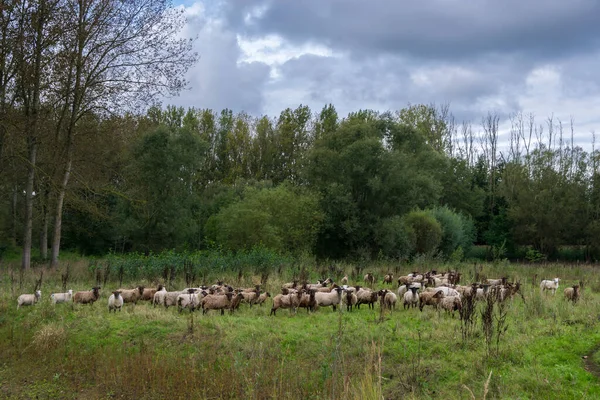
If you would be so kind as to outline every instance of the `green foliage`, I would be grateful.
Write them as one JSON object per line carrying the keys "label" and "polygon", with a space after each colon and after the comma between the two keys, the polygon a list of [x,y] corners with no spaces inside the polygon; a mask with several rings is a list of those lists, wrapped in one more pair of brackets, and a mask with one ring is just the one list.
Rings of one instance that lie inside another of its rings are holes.
{"label": "green foliage", "polygon": [[318,198],[310,192],[285,185],[281,185],[273,189],[253,190],[248,188],[242,200],[227,207],[207,220],[206,236],[215,243],[225,249],[232,250],[249,249],[256,246],[263,246],[273,250],[298,253],[305,251],[312,251],[315,245],[316,236],[323,218],[318,206]]}
{"label": "green foliage", "polygon": [[382,219],[376,233],[376,239],[379,246],[381,254],[389,258],[399,260],[408,259],[413,252],[416,242],[416,234],[412,227],[408,225],[402,217],[398,216]]}
{"label": "green foliage", "polygon": [[438,249],[447,258],[458,248],[468,251],[475,239],[475,230],[474,225],[471,219],[455,212],[446,207],[436,207],[428,211],[440,223],[442,230],[442,236]]}
{"label": "green foliage", "polygon": [[409,213],[405,216],[405,223],[414,231],[415,237],[415,254],[429,254],[431,255],[437,251],[443,236],[443,230],[441,224],[427,211],[416,210]]}
{"label": "green foliage", "polygon": [[531,248],[527,250],[525,257],[528,261],[532,262],[536,262],[543,261],[547,259],[546,255],[543,254],[537,250],[532,248]]}

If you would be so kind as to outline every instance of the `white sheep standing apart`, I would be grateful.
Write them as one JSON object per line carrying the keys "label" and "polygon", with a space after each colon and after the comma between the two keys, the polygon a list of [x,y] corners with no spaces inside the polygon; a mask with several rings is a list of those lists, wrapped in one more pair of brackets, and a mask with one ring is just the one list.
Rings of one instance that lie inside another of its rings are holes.
{"label": "white sheep standing apart", "polygon": [[540,283],[540,289],[542,293],[547,290],[553,291],[552,292],[553,296],[554,295],[559,285],[559,278],[554,278],[554,280],[542,280]]}
{"label": "white sheep standing apart", "polygon": [[52,293],[50,297],[51,297],[51,301],[53,305],[57,304],[58,303],[62,303],[71,302],[73,294],[73,290],[68,290],[68,292],[64,293]]}
{"label": "white sheep standing apart", "polygon": [[41,292],[42,291],[38,290],[33,294],[22,294],[18,297],[17,302],[18,300],[17,309],[19,309],[21,305],[22,306],[27,306],[36,304],[41,298]]}
{"label": "white sheep standing apart", "polygon": [[109,313],[113,310],[116,314],[117,309],[121,311],[124,301],[120,291],[116,291],[112,292],[112,293],[108,300],[108,307]]}

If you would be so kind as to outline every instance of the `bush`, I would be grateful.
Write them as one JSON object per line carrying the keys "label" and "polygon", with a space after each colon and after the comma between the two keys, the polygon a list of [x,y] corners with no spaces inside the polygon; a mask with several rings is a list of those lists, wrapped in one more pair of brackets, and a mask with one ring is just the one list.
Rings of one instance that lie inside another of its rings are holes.
{"label": "bush", "polygon": [[459,247],[466,251],[471,247],[475,239],[475,229],[473,221],[468,217],[459,214],[444,206],[445,207],[436,207],[428,211],[440,224],[442,229],[442,236],[439,248],[440,252],[447,258],[451,256]]}
{"label": "bush", "polygon": [[431,254],[437,250],[442,239],[442,228],[440,223],[427,211],[416,210],[409,213],[405,216],[404,221],[415,233],[415,254]]}
{"label": "bush", "polygon": [[404,219],[399,216],[396,216],[384,219],[380,223],[375,233],[377,245],[381,254],[386,257],[394,259],[406,259],[411,255],[415,247],[416,238],[414,230],[408,225]]}

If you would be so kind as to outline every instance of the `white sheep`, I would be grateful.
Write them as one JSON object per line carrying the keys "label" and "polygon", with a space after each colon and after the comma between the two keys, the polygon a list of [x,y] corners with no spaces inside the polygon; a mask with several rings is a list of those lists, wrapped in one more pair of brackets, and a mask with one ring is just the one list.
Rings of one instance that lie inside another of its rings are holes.
{"label": "white sheep", "polygon": [[552,292],[553,296],[554,295],[559,285],[559,278],[554,278],[554,280],[542,280],[540,283],[540,289],[542,293],[547,290],[553,291]]}
{"label": "white sheep", "polygon": [[72,300],[73,292],[72,290],[68,290],[68,292],[64,293],[52,293],[50,297],[51,297],[51,301],[53,305],[60,303],[70,302]]}
{"label": "white sheep", "polygon": [[112,292],[112,293],[108,300],[108,307],[109,313],[113,310],[116,314],[117,309],[121,311],[124,301],[123,297],[121,296],[121,292],[117,290],[117,291]]}
{"label": "white sheep", "polygon": [[22,306],[27,306],[36,304],[41,298],[41,292],[42,291],[38,290],[33,294],[22,294],[18,297],[17,302],[18,300],[17,309],[19,309],[21,305]]}

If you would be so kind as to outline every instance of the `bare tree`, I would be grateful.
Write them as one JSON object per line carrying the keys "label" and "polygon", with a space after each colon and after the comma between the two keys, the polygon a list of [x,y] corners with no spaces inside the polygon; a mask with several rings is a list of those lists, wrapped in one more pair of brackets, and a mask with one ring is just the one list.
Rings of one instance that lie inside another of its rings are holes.
{"label": "bare tree", "polygon": [[30,266],[32,239],[34,183],[38,148],[38,129],[41,107],[41,99],[47,82],[45,78],[45,70],[51,58],[51,52],[55,42],[56,32],[54,21],[55,12],[59,0],[40,0],[36,1],[19,1],[18,31],[15,43],[16,83],[16,97],[24,115],[24,132],[26,137],[28,158],[27,163],[27,177],[25,190],[26,206],[23,240],[22,268],[27,270]]}
{"label": "bare tree", "polygon": [[157,95],[178,93],[185,85],[184,74],[197,58],[192,51],[193,39],[183,39],[178,36],[185,22],[183,10],[175,9],[168,0],[65,0],[64,14],[65,22],[64,34],[53,72],[56,84],[56,95],[62,105],[58,121],[58,129],[64,148],[64,163],[57,191],[52,249],[52,266],[57,266],[60,247],[64,199],[73,168],[73,159],[79,123],[83,117],[92,113],[112,113],[150,103]]}

